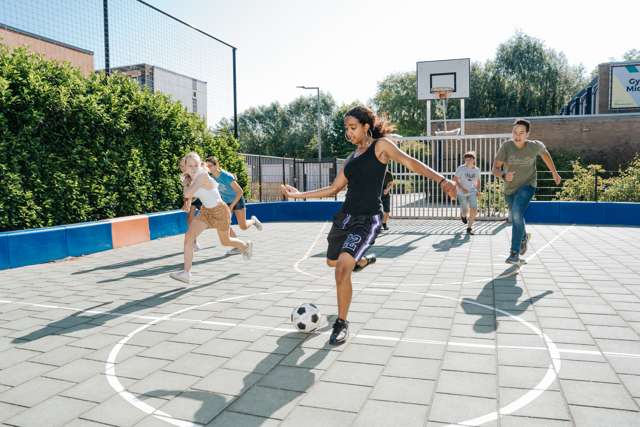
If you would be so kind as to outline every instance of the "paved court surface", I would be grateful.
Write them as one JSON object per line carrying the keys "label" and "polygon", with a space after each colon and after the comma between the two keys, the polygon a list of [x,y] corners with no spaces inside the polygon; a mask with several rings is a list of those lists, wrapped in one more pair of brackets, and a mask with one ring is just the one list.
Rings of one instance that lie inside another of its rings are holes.
{"label": "paved court surface", "polygon": [[263,232],[252,229],[240,234],[255,241],[254,258],[246,263],[240,256],[226,257],[214,231],[201,236],[204,250],[197,252],[192,285],[183,286],[167,276],[182,267],[181,235],[71,260],[0,272],[0,424],[15,426],[166,426],[170,425],[245,426],[438,426],[447,424],[501,426],[640,426],[640,228],[554,225],[529,225],[533,240],[521,272],[505,264],[511,228],[502,222],[478,222],[475,237],[464,236],[464,226],[458,221],[395,220],[376,242],[377,263],[354,275],[354,297],[349,316],[352,336],[344,346],[329,347],[326,322],[320,334],[307,335],[294,331],[288,319],[293,308],[303,301],[315,302],[332,324],[336,311],[333,271],[325,265],[327,222],[266,223]]}

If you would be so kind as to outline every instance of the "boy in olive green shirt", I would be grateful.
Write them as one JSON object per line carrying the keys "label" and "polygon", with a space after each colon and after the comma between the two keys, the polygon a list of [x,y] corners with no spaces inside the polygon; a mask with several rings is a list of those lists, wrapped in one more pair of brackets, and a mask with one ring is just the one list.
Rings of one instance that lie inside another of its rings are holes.
{"label": "boy in olive green shirt", "polygon": [[524,213],[528,205],[534,196],[537,183],[536,159],[539,154],[552,173],[555,184],[560,184],[561,179],[556,170],[552,159],[542,142],[526,140],[530,133],[530,122],[523,119],[516,119],[513,128],[513,139],[503,143],[495,157],[492,174],[505,180],[504,197],[512,217],[512,242],[509,256],[505,262],[509,264],[520,265],[519,255],[524,255],[531,235],[526,233]]}

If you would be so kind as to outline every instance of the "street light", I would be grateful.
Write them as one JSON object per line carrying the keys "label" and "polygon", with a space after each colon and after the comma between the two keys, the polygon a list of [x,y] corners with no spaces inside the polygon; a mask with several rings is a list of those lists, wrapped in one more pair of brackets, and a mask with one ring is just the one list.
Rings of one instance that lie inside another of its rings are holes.
{"label": "street light", "polygon": [[317,90],[317,94],[318,100],[317,99],[318,109],[318,159],[321,160],[321,125],[320,104],[320,98],[319,87],[313,87],[297,86],[297,88],[308,89],[315,89]]}

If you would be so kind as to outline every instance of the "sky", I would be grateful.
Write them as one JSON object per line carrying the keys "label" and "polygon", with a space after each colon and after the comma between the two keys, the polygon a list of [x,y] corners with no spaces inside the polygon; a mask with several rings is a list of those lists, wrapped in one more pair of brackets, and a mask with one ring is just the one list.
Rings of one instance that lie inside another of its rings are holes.
{"label": "sky", "polygon": [[619,59],[630,49],[640,49],[640,37],[638,33],[638,0],[581,1],[565,0],[542,0],[522,2],[494,0],[474,1],[392,0],[180,0],[144,0],[150,4],[237,48],[237,83],[238,111],[277,101],[285,105],[301,95],[315,95],[317,91],[299,89],[295,86],[319,86],[321,91],[330,93],[339,104],[357,101],[365,103],[375,95],[377,84],[392,73],[416,71],[416,62],[463,58],[484,62],[495,57],[497,47],[514,35],[517,29],[544,42],[547,47],[564,53],[571,65],[583,64],[588,75],[599,63],[609,62],[611,57]]}

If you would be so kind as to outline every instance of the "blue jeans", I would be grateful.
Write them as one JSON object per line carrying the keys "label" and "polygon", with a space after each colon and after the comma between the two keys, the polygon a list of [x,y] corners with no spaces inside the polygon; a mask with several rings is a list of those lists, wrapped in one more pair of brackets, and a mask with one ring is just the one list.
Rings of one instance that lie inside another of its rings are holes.
{"label": "blue jeans", "polygon": [[529,185],[520,187],[515,194],[511,195],[504,194],[504,198],[508,206],[512,219],[512,234],[511,251],[519,253],[522,240],[526,234],[524,215],[525,211],[535,194],[535,187]]}

